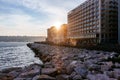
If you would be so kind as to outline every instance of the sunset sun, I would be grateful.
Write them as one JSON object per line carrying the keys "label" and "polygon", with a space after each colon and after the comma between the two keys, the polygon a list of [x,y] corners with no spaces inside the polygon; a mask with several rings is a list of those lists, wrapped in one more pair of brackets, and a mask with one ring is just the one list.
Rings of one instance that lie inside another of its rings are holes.
{"label": "sunset sun", "polygon": [[54,25],[58,31],[60,29],[61,23],[60,22],[56,22]]}

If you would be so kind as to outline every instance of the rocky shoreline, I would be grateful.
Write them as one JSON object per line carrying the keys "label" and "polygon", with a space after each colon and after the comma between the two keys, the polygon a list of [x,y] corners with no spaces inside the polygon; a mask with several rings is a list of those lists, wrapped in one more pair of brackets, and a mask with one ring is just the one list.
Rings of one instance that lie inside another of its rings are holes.
{"label": "rocky shoreline", "polygon": [[[35,52],[36,56],[40,58],[43,62],[44,64],[41,69],[41,75],[39,77],[44,75],[44,79],[42,80],[120,80],[120,57],[119,53],[111,52],[98,51],[92,50],[91,51],[89,50],[84,49],[70,48],[66,47],[54,46],[46,44],[34,43],[28,44],[28,46]],[[38,78],[41,80],[43,79]]]}
{"label": "rocky shoreline", "polygon": [[19,67],[15,67],[1,70],[0,73],[0,80],[37,80],[32,78],[34,78],[38,75],[40,74],[41,70],[41,65],[37,64],[31,64],[30,66],[24,67],[23,68]]}
{"label": "rocky shoreline", "polygon": [[42,65],[37,64],[33,64],[29,66],[22,68],[11,68],[0,71],[0,80],[120,80],[120,57],[119,53],[112,52],[108,52],[91,50],[72,48],[65,47],[61,46],[54,46],[46,44],[34,43],[29,43],[28,46],[29,47],[35,52],[36,56],[37,57],[38,57],[42,60],[44,64]]}

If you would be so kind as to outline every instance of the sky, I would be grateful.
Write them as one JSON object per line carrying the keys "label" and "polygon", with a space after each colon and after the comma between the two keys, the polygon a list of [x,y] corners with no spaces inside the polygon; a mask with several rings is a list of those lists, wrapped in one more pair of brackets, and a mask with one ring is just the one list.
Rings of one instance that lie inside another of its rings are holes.
{"label": "sky", "polygon": [[85,1],[86,0],[0,0],[0,36],[46,36],[47,34],[47,29],[51,27],[52,26],[56,25],[56,23],[58,23],[62,24],[67,23],[67,14],[68,12],[76,7]]}

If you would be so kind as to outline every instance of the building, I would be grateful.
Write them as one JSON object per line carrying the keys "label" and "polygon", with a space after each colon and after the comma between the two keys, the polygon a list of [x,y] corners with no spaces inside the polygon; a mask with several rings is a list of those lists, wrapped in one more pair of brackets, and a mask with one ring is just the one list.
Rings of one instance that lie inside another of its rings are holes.
{"label": "building", "polygon": [[63,26],[62,24],[59,30],[55,28],[57,27],[53,26],[47,30],[47,36],[48,34],[47,38],[47,42],[55,43],[56,44],[61,43],[65,43],[67,38],[67,24],[63,24]]}
{"label": "building", "polygon": [[68,28],[67,28],[68,30],[67,37],[71,43],[76,44],[80,43],[81,44],[87,43],[91,44],[98,43],[102,44],[107,43],[118,43],[118,1],[120,0],[86,0],[86,1],[74,9],[69,12],[68,15]]}
{"label": "building", "polygon": [[50,42],[54,42],[57,35],[56,36],[57,30],[55,27],[55,26],[50,27],[52,28],[47,29],[47,40],[45,41]]}

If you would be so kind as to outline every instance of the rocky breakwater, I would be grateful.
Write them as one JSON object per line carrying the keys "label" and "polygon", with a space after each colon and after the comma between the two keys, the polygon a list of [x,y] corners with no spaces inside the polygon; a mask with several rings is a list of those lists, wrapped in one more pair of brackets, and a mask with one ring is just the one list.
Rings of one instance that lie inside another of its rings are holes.
{"label": "rocky breakwater", "polygon": [[41,69],[41,65],[37,64],[33,64],[29,66],[23,68],[19,67],[10,68],[1,70],[0,73],[0,80],[33,80],[33,78],[34,78],[39,75],[40,75]]}
{"label": "rocky breakwater", "polygon": [[53,46],[45,44],[41,44],[33,43],[27,45],[35,52],[37,57],[38,57],[42,60],[44,64],[41,69],[41,75],[36,76],[33,80],[38,80],[36,79],[45,80],[120,80],[120,57],[119,53],[111,52],[98,51],[92,50],[93,51],[83,49],[71,48],[65,47]]}

